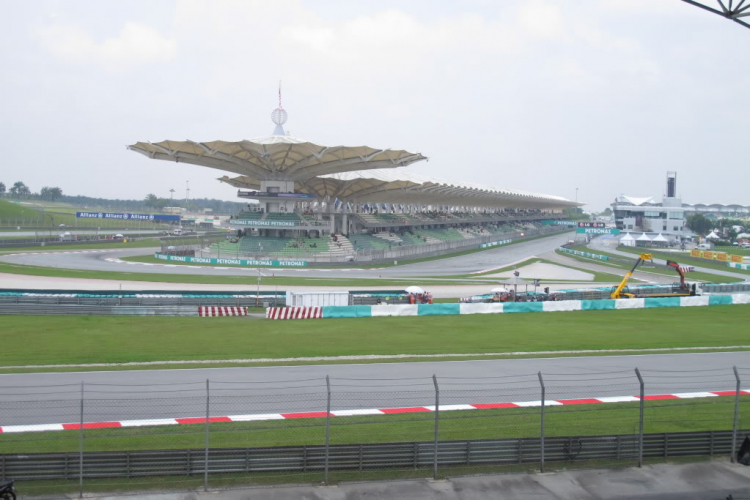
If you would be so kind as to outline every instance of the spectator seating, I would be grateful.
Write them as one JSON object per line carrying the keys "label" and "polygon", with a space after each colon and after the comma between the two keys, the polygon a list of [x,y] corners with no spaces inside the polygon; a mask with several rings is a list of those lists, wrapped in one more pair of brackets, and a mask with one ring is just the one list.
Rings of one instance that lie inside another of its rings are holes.
{"label": "spectator seating", "polygon": [[224,240],[212,245],[213,250],[217,251],[221,254],[226,253],[236,253],[239,251],[240,243],[233,243],[227,240]]}
{"label": "spectator seating", "polygon": [[247,236],[240,239],[239,248],[240,252],[255,253],[274,253],[279,251],[288,245],[292,238],[262,237],[251,237]]}
{"label": "spectator seating", "polygon": [[392,243],[372,235],[368,234],[355,234],[348,237],[354,250],[359,251],[380,250],[389,248]]}
{"label": "spectator seating", "polygon": [[245,212],[240,212],[235,218],[239,219],[252,220],[259,220],[263,218],[264,213],[263,213],[259,211],[243,211]]}
{"label": "spectator seating", "polygon": [[276,212],[272,213],[267,213],[265,219],[265,220],[282,221],[299,221],[301,220],[300,216],[296,213],[292,212]]}

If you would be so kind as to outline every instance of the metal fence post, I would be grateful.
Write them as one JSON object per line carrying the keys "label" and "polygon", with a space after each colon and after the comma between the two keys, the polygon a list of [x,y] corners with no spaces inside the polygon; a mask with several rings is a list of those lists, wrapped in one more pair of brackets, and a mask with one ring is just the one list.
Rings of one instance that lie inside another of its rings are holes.
{"label": "metal fence post", "polygon": [[205,441],[204,464],[204,491],[208,491],[209,458],[209,447],[210,443],[209,438],[210,404],[210,397],[209,378],[206,381],[206,408],[205,431]]}
{"label": "metal fence post", "polygon": [[645,395],[645,384],[638,368],[636,366],[635,373],[639,382],[639,421],[638,454],[638,467],[642,467],[643,463],[643,451],[644,429],[644,417]]}
{"label": "metal fence post", "polygon": [[735,457],[737,446],[737,438],[739,422],[739,401],[741,380],[736,366],[733,366],[733,370],[736,380],[735,402],[734,409],[733,427],[732,440],[732,445],[730,459],[733,464],[735,461]]}
{"label": "metal fence post", "polygon": [[325,456],[324,479],[324,484],[329,485],[329,459],[330,437],[330,429],[331,407],[331,393],[330,378],[327,374],[326,378],[327,396],[326,425],[325,432]]}
{"label": "metal fence post", "polygon": [[538,374],[541,390],[541,395],[540,416],[541,420],[540,431],[540,471],[544,473],[545,467],[545,404],[546,390],[541,371]]}
{"label": "metal fence post", "polygon": [[433,373],[433,380],[435,391],[435,408],[434,431],[433,473],[433,477],[436,481],[438,477],[439,439],[439,388],[436,376]]}
{"label": "metal fence post", "polygon": [[84,436],[83,432],[84,426],[84,382],[81,381],[80,413],[79,442],[79,498],[83,498],[83,475],[84,445]]}

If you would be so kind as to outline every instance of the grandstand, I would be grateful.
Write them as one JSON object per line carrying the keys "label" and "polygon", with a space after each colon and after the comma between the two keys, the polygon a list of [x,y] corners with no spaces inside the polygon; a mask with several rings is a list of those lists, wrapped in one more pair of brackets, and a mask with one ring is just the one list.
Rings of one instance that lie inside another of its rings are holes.
{"label": "grandstand", "polygon": [[273,136],[235,142],[218,141],[208,142],[183,141],[139,142],[127,147],[150,158],[199,165],[233,173],[235,177],[222,176],[219,180],[238,188],[238,198],[258,200],[230,219],[226,226],[237,231],[240,240],[233,246],[224,242],[212,245],[210,251],[295,258],[329,259],[344,258],[360,252],[380,253],[397,248],[423,249],[427,252],[447,251],[505,235],[523,236],[524,231],[541,232],[540,221],[563,218],[563,209],[583,205],[561,197],[445,180],[405,172],[404,167],[427,158],[423,154],[388,148],[322,146],[289,136],[282,130],[287,114],[279,109],[273,115],[276,125]]}

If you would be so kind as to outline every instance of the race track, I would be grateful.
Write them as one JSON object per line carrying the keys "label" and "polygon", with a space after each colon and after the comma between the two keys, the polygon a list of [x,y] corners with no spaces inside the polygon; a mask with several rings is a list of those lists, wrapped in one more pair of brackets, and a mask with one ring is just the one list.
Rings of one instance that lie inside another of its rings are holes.
{"label": "race track", "polygon": [[[424,277],[465,274],[502,267],[542,253],[548,252],[569,241],[570,235],[566,233],[466,255],[455,257],[380,269],[308,269],[271,268],[261,269],[265,273],[273,273],[278,276],[330,277],[363,278]],[[255,268],[237,268],[163,264],[165,265],[134,263],[129,264],[112,262],[107,260],[137,255],[149,255],[158,249],[139,248],[126,250],[103,250],[33,253],[28,253],[0,256],[0,261],[17,264],[95,271],[122,271],[139,273],[226,276],[241,276],[257,272]]]}
{"label": "race track", "polygon": [[367,408],[386,408],[434,405],[433,374],[437,375],[443,405],[540,400],[538,374],[541,369],[550,400],[563,399],[629,396],[637,395],[639,388],[633,369],[640,368],[646,383],[646,394],[694,393],[704,391],[730,391],[735,389],[734,364],[750,376],[750,352],[616,356],[437,362],[227,368],[201,369],[9,374],[0,375],[0,386],[5,402],[0,412],[0,425],[77,422],[80,417],[81,381],[86,399],[86,420],[95,422],[134,419],[158,419],[202,416],[206,410],[206,380],[210,380],[211,415],[226,415],[326,411],[326,375],[331,376],[332,410]]}

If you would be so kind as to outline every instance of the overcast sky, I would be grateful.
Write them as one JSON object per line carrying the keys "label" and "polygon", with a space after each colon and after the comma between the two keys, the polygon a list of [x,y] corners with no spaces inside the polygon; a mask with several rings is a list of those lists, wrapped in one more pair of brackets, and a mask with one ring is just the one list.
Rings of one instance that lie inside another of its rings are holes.
{"label": "overcast sky", "polygon": [[686,203],[750,203],[749,138],[750,30],[677,0],[614,0],[310,1],[130,0],[124,1],[0,0],[0,132],[4,142],[0,180],[8,184],[21,179],[37,192],[43,185],[60,186],[65,193],[118,198],[142,198],[149,192],[167,198],[171,187],[182,198],[189,179],[192,196],[236,200],[234,189],[215,180],[222,173],[201,167],[152,160],[124,148],[135,141],[245,139],[271,134],[270,112],[276,107],[278,81],[283,79],[283,104],[290,114],[286,127],[292,135],[324,145],[362,145],[422,152],[431,159],[406,168],[417,173],[574,198],[588,202],[587,210],[601,210],[618,195],[662,196],[666,170],[678,171],[678,190]]}

